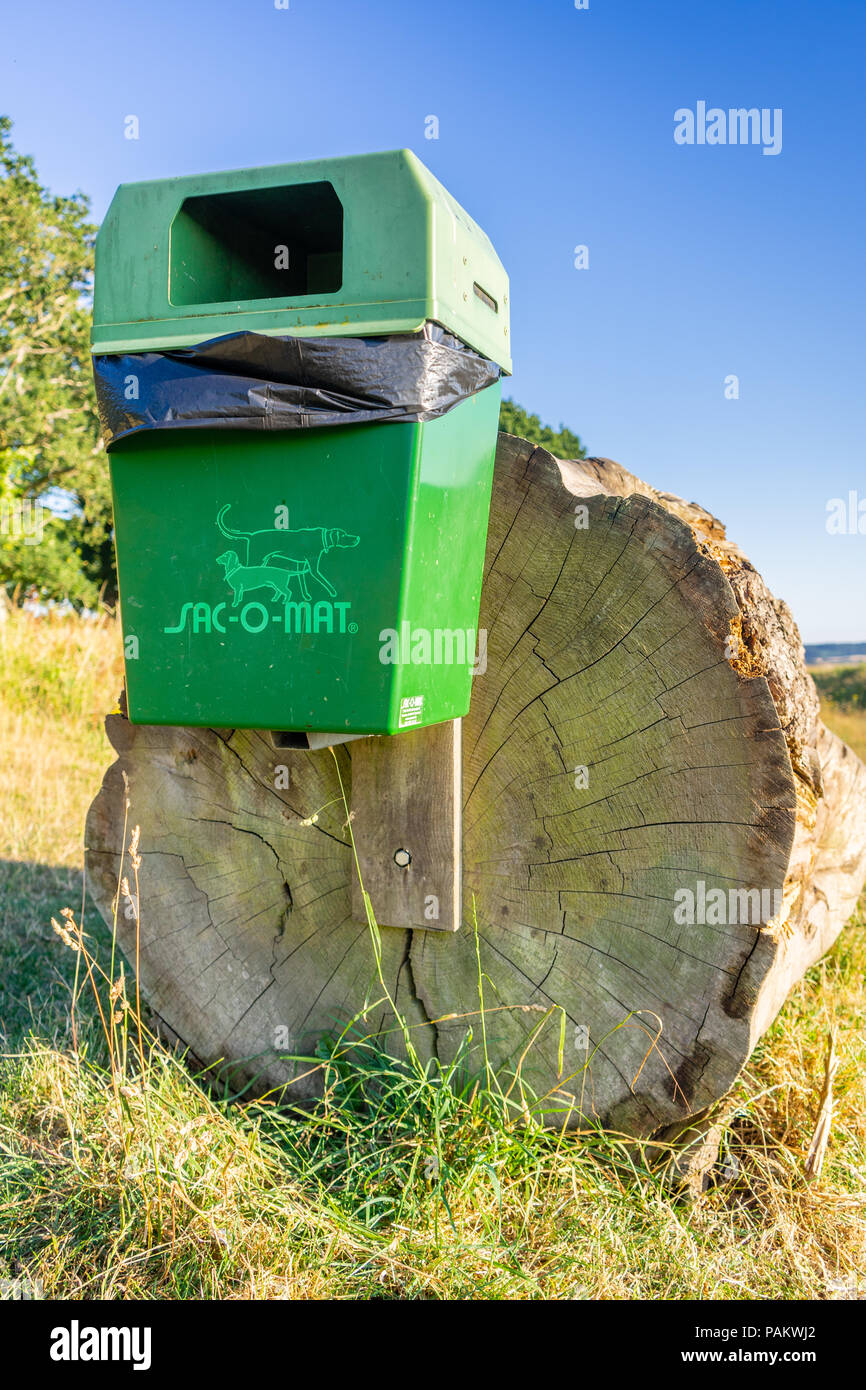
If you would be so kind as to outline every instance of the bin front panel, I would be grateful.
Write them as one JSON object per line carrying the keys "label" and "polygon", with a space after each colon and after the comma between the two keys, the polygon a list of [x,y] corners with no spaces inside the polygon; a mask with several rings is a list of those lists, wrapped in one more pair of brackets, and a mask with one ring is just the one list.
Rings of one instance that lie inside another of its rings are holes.
{"label": "bin front panel", "polygon": [[319,429],[252,437],[242,431],[156,431],[119,442],[110,452],[129,713],[135,723],[381,733],[456,717],[468,709],[470,681],[500,392],[498,383],[433,422]]}

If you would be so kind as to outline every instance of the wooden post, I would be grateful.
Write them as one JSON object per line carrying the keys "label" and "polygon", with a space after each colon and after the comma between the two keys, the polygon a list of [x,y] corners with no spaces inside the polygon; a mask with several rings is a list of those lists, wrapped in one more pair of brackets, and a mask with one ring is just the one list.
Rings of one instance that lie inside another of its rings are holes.
{"label": "wooden post", "polygon": [[[388,737],[361,740],[352,748],[352,825],[362,879],[378,923],[383,926],[457,931],[461,921],[462,833],[461,777],[462,767],[462,720],[457,720]],[[352,902],[354,920],[366,923],[363,895],[356,875],[353,881]]]}

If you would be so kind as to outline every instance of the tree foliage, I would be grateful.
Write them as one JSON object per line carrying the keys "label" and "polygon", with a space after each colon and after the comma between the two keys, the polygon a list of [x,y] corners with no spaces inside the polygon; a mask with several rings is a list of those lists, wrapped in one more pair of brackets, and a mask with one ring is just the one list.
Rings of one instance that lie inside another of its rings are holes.
{"label": "tree foliage", "polygon": [[[81,192],[68,197],[53,195],[39,183],[32,159],[15,151],[11,138],[12,121],[0,116],[0,583],[37,588],[48,597],[69,597],[84,604],[94,602],[102,585],[111,579],[111,508],[105,456],[100,442],[90,366],[89,333],[95,227],[88,221],[89,201]],[[23,535],[15,523],[22,502],[47,503],[41,541]]]}
{"label": "tree foliage", "polygon": [[501,406],[499,426],[500,430],[526,439],[541,446],[559,458],[568,459],[579,459],[585,457],[586,450],[578,435],[561,423],[558,432],[542,423],[538,415],[530,414],[522,407],[510,399],[503,399]]}

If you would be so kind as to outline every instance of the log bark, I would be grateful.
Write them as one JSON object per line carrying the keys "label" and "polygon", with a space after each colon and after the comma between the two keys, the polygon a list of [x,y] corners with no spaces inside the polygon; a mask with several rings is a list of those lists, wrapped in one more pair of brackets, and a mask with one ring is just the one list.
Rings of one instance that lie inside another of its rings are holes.
{"label": "log bark", "polygon": [[[700,1113],[726,1092],[796,980],[829,948],[854,906],[866,873],[866,768],[823,724],[795,622],[714,518],[698,506],[656,491],[609,460],[564,461],[504,434],[498,450],[479,626],[487,630],[487,667],[474,681],[471,709],[463,722],[463,924],[458,933],[382,928],[382,971],[421,1055],[450,1062],[473,1029],[466,1065],[481,1069],[476,937],[484,980],[487,1045],[494,1066],[515,1069],[557,1123],[595,1121],[633,1135],[649,1135]],[[117,888],[127,775],[131,824],[141,825],[141,984],[155,1012],[204,1064],[230,1063],[235,1078],[282,1086],[300,1071],[283,1055],[308,1050],[370,1002],[362,1028],[402,1045],[376,980],[368,927],[352,918],[353,858],[337,772],[351,797],[353,744],[316,752],[275,750],[255,731],[135,727],[115,713],[106,725],[117,755],[90,810],[86,835],[89,890],[107,917]],[[677,893],[704,887],[780,894],[781,909],[759,921],[677,922]],[[294,1098],[315,1095],[317,1077],[307,1075],[290,1087]],[[120,916],[120,944],[131,955],[135,926]]]}

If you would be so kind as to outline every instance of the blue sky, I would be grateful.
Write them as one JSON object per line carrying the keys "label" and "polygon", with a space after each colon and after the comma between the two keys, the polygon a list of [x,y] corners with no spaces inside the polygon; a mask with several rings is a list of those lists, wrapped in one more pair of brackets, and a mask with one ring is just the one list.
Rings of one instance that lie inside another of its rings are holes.
{"label": "blue sky", "polygon": [[[147,4],[43,2],[7,8],[0,66],[0,109],[13,117],[17,147],[35,156],[42,180],[57,192],[86,191],[99,220],[118,182],[407,146],[414,149],[490,234],[510,274],[515,373],[506,390],[548,422],[576,428],[591,452],[613,457],[654,485],[700,502],[719,516],[777,593],[790,603],[806,641],[866,640],[866,535],[828,535],[827,502],[854,492],[866,502],[864,351],[864,64],[866,7],[861,0],[726,0],[726,4],[657,0],[593,0],[581,11],[570,0],[362,0],[291,0],[287,11],[266,0],[154,0]],[[754,145],[676,145],[673,112],[700,102],[712,107],[782,108],[782,150],[773,157]],[[124,117],[139,116],[140,140],[124,139]],[[589,247],[589,269],[574,269],[576,245]],[[725,378],[739,377],[739,400],[725,399]],[[426,116],[439,117],[439,139],[425,139]]]}

